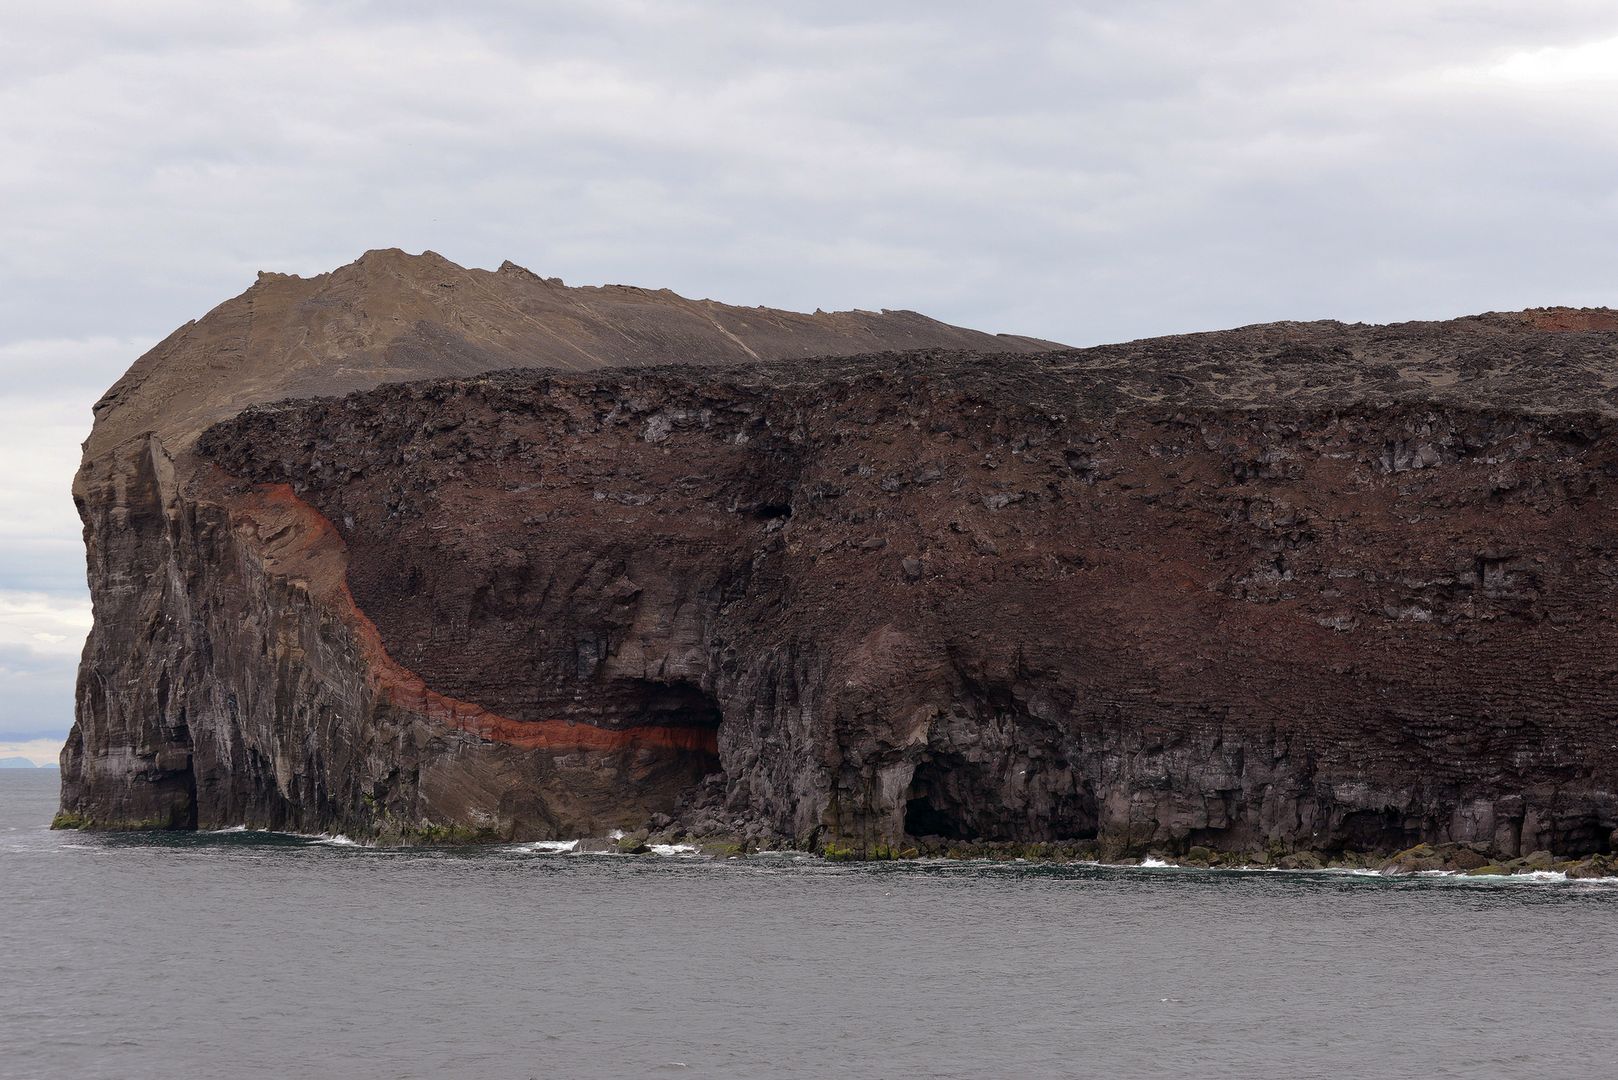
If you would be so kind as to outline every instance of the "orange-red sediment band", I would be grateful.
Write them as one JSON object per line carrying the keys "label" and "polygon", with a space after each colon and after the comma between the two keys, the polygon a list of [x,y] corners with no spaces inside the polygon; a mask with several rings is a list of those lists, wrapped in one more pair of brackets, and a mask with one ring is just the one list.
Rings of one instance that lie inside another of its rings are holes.
{"label": "orange-red sediment band", "polygon": [[559,751],[617,751],[650,748],[717,754],[717,734],[713,729],[670,726],[640,726],[615,730],[564,720],[520,721],[501,715],[474,703],[450,697],[432,690],[421,677],[389,656],[378,628],[356,602],[346,581],[347,545],[330,521],[317,509],[300,498],[288,483],[259,484],[237,502],[237,519],[246,518],[259,525],[258,515],[269,512],[292,516],[302,533],[296,544],[309,558],[332,559],[334,582],[309,582],[312,593],[335,613],[353,633],[367,662],[368,672],[379,699],[487,740],[523,748]]}

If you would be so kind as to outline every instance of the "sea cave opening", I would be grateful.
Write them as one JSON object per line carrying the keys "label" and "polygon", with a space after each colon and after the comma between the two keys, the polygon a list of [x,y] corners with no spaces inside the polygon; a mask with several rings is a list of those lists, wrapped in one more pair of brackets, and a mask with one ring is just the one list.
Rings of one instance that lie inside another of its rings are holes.
{"label": "sea cave opening", "polygon": [[707,778],[721,771],[718,744],[723,712],[717,698],[697,683],[682,679],[666,681],[634,679],[629,681],[634,697],[631,709],[635,718],[634,727],[643,733],[642,745],[649,749],[659,748],[665,759],[651,771],[659,777],[655,783],[673,788],[698,786]]}
{"label": "sea cave opening", "polygon": [[672,728],[687,728],[717,732],[723,717],[718,701],[709,693],[694,683],[684,680],[665,682],[639,680],[642,694],[639,710],[641,726]]}
{"label": "sea cave opening", "polygon": [[967,819],[964,809],[949,793],[945,771],[932,762],[917,767],[905,804],[904,830],[907,835],[918,838],[936,837],[948,840],[971,841],[981,839],[978,832]]}
{"label": "sea cave opening", "polygon": [[1403,811],[1390,807],[1378,810],[1364,809],[1351,812],[1345,815],[1339,828],[1337,842],[1334,846],[1342,850],[1391,852],[1401,850],[1419,842],[1421,837],[1421,828],[1407,822]]}

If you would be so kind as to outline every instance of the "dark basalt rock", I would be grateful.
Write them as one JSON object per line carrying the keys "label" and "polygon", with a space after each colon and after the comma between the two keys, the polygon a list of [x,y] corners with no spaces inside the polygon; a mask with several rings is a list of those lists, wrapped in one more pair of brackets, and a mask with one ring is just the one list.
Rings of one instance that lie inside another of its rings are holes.
{"label": "dark basalt rock", "polygon": [[[682,359],[718,365],[936,345],[1024,353],[1053,343],[966,330],[902,311],[801,314],[688,300],[669,292],[620,287],[569,288],[509,264],[492,273],[461,268],[436,255],[378,251],[316,279],[264,274],[249,291],[180,329],[138,361],[101,400],[73,492],[83,521],[96,619],[81,665],[75,726],[64,750],[61,826],[103,828],[207,828],[237,824],[435,843],[601,831],[671,807],[715,767],[716,705],[704,687],[676,678],[624,679],[559,714],[558,727],[506,731],[513,722],[454,695],[495,669],[474,661],[462,677],[431,685],[387,655],[373,621],[349,596],[344,535],[289,489],[247,491],[194,452],[200,431],[256,402],[354,391],[389,382],[543,364],[574,370]],[[509,561],[453,625],[508,609],[533,572]],[[611,644],[604,638],[570,643],[572,676],[599,669]],[[596,581],[617,610],[634,601],[632,581]],[[543,532],[548,512],[540,508],[518,529]],[[624,493],[610,483],[601,492],[605,506]]]}
{"label": "dark basalt rock", "polygon": [[1393,327],[1287,324],[1087,350],[993,356],[976,347],[828,359],[489,374],[377,386],[346,397],[195,409],[213,425],[177,455],[162,435],[90,449],[80,488],[98,610],[64,769],[64,811],[80,823],[257,824],[421,840],[435,827],[524,840],[643,829],[731,840],[712,849],[791,842],[850,858],[992,850],[1109,857],[1162,853],[1209,865],[1275,863],[1296,870],[1406,850],[1392,869],[1475,869],[1544,848],[1563,856],[1606,854],[1618,817],[1614,648],[1618,558],[1612,313],[1556,310]]}

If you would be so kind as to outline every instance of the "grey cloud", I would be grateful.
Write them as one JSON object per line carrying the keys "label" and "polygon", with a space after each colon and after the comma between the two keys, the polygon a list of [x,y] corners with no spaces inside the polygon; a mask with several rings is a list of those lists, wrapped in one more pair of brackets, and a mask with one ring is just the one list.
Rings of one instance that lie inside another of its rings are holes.
{"label": "grey cloud", "polygon": [[[36,16],[31,30],[73,63],[8,76],[9,134],[20,163],[1,173],[11,204],[31,207],[11,270],[33,286],[0,302],[8,323],[37,336],[164,330],[247,281],[259,266],[317,272],[379,243],[432,248],[486,266],[508,256],[573,280],[634,280],[738,300],[799,306],[905,305],[974,324],[1087,341],[1296,314],[1391,318],[1604,295],[1614,282],[1592,243],[1546,257],[1521,220],[1585,234],[1615,165],[1612,86],[1587,89],[1583,134],[1567,126],[1567,96],[1441,81],[1449,69],[1484,68],[1515,51],[1618,35],[1618,16],[1600,6],[1403,4],[889,5],[611,4],[443,8],[437,5],[249,6],[242,17],[204,6],[159,4],[149,30],[108,7],[100,19]],[[1414,297],[1399,269],[1427,267],[1427,289]],[[79,297],[94,288],[105,310],[87,313]]]}
{"label": "grey cloud", "polygon": [[14,591],[33,590],[48,594],[76,598],[84,596],[86,578],[83,548],[71,525],[63,524],[62,531],[66,534],[46,539],[26,539],[6,542],[4,549],[4,562],[0,564],[0,590]]}

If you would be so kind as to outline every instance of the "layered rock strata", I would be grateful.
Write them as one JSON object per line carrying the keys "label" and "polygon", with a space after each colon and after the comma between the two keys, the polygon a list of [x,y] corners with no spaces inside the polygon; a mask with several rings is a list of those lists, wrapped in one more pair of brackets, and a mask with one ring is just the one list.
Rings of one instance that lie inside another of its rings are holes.
{"label": "layered rock strata", "polygon": [[1472,845],[1501,856],[1607,853],[1618,821],[1618,517],[1618,321],[1611,312],[1556,310],[1387,327],[1292,323],[1092,349],[996,356],[983,346],[1029,349],[1025,339],[830,359],[488,373],[378,386],[339,398],[229,403],[178,457],[157,433],[120,442],[80,474],[98,616],[81,681],[79,721],[64,756],[64,820],[192,827],[240,823],[401,838],[565,838],[652,823],[858,853],[888,851],[927,837],[962,843],[1092,841],[1107,851],[1396,851],[1421,842]]}
{"label": "layered rock strata", "polygon": [[[937,345],[1025,353],[1053,343],[961,329],[909,312],[796,313],[688,300],[669,292],[626,287],[571,288],[508,263],[493,272],[464,269],[435,255],[380,251],[314,279],[264,273],[250,290],[181,328],[143,357],[99,401],[73,492],[84,526],[95,621],[80,668],[76,722],[64,750],[61,824],[114,828],[255,825],[314,832],[334,829],[437,839],[492,834],[549,790],[575,792],[583,809],[557,822],[570,828],[633,818],[670,801],[663,788],[706,775],[714,756],[713,726],[645,722],[633,732],[576,724],[555,739],[523,734],[524,756],[482,752],[463,737],[488,712],[389,660],[372,621],[346,597],[343,536],[287,490],[240,491],[193,450],[200,431],[254,403],[353,391],[389,382],[535,365],[575,370],[676,360],[719,365]],[[646,707],[685,713],[679,701]]]}

